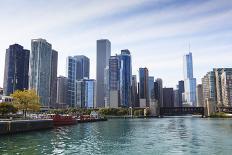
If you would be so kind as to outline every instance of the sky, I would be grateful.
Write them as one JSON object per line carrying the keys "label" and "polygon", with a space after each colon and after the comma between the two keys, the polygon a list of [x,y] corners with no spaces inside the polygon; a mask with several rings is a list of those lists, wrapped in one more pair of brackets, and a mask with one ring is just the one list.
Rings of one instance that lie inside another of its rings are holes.
{"label": "sky", "polygon": [[149,71],[149,75],[158,78],[162,78],[165,87],[175,87],[178,81],[183,79],[183,55],[191,51],[193,55],[193,60],[194,74],[199,84],[202,77],[209,71],[216,67],[232,67],[232,0],[116,0],[38,0],[34,1],[30,0],[0,0],[0,88],[3,84],[5,56],[6,49],[12,44],[17,43],[30,50],[31,39],[43,38],[52,44],[52,48],[58,51],[58,75],[66,75],[66,56],[85,55],[90,58],[90,77],[95,79],[96,75],[96,40],[101,39],[109,39],[111,42],[111,55],[119,54],[122,49],[129,49],[132,56],[132,74],[138,74],[139,67],[147,67]]}

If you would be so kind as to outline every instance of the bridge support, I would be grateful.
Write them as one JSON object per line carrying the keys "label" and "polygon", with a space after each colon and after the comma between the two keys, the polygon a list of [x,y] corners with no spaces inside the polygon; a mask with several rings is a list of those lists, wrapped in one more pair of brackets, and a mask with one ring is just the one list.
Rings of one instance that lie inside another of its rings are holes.
{"label": "bridge support", "polygon": [[204,108],[205,106],[205,112],[204,113],[205,117],[209,117],[214,113],[216,112],[216,106],[215,101],[214,101],[210,99],[206,99],[204,104],[205,104]]}

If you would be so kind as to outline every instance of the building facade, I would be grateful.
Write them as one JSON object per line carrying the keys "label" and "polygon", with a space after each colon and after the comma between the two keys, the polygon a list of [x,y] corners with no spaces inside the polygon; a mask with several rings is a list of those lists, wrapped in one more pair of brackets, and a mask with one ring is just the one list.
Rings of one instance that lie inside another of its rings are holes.
{"label": "building facade", "polygon": [[155,97],[157,98],[159,106],[162,107],[163,107],[163,83],[161,78],[157,78],[155,82],[155,86],[154,84],[155,88]]}
{"label": "building facade", "polygon": [[224,69],[222,70],[221,79],[221,84],[222,88],[221,86],[222,94],[222,102],[223,106],[227,107],[231,107],[232,105],[232,70],[230,69]]}
{"label": "building facade", "polygon": [[81,80],[85,78],[87,79],[89,78],[90,64],[89,58],[85,56],[81,55],[76,55],[78,56],[69,56],[67,59],[67,70],[66,68],[67,74],[66,72],[68,79],[68,102],[69,106],[74,107],[78,106],[77,105],[77,96],[76,81]]}
{"label": "building facade", "polygon": [[197,87],[196,93],[197,97],[197,107],[204,107],[203,91],[203,89],[202,84],[198,84]]}
{"label": "building facade", "polygon": [[131,95],[132,77],[132,72],[131,57],[130,52],[127,48],[126,50],[121,50],[120,61],[121,61],[120,76],[120,107],[130,107],[131,105]]}
{"label": "building facade", "polygon": [[184,81],[182,80],[178,82],[178,96],[179,102],[178,106],[181,107],[183,106],[183,101],[184,87]]}
{"label": "building facade", "polygon": [[174,107],[174,93],[173,88],[163,88],[163,106],[161,107]]}
{"label": "building facade", "polygon": [[146,99],[146,106],[149,107],[149,86],[148,84],[149,80],[149,76],[148,69],[146,68],[139,68],[139,80],[140,78],[139,85],[139,98],[142,99]]}
{"label": "building facade", "polygon": [[57,62],[55,54],[53,56],[52,45],[49,43],[44,39],[33,39],[31,42],[31,51],[29,65],[29,89],[34,89],[37,93],[40,98],[40,102],[44,108],[50,108],[51,104],[52,97],[51,92],[56,90],[52,90],[54,85],[53,82],[56,81],[56,77],[54,76],[57,71],[53,71],[58,69],[54,67],[56,65],[53,65],[53,61]]}
{"label": "building facade", "polygon": [[154,77],[153,76],[149,76],[148,81],[148,90],[149,96],[149,100],[151,100],[155,98],[154,91]]}
{"label": "building facade", "polygon": [[138,91],[137,84],[138,86],[137,80],[137,76],[136,75],[132,75],[132,93],[131,91],[132,97],[132,107],[140,107],[139,104]]}
{"label": "building facade", "polygon": [[104,86],[104,75],[105,69],[108,65],[109,67],[109,60],[111,53],[111,45],[110,41],[106,39],[101,39],[103,40],[97,40],[97,58],[96,63],[97,61],[96,74],[96,107],[103,107],[105,106],[105,102],[104,100],[105,96]]}
{"label": "building facade", "polygon": [[21,90],[28,89],[28,81],[29,59],[30,51],[23,48],[24,47],[18,44],[12,44],[14,45],[10,45],[8,49],[6,50],[5,61],[4,80],[4,95],[8,96],[17,90]]}
{"label": "building facade", "polygon": [[186,104],[189,104],[191,106],[196,106],[196,78],[193,77],[193,67],[192,54],[191,52],[188,54],[184,55],[183,64],[184,80],[185,99]]}
{"label": "building facade", "polygon": [[62,108],[63,108],[67,107],[68,103],[68,78],[63,76],[59,76],[57,79],[57,102],[56,100],[57,104],[57,107]]}

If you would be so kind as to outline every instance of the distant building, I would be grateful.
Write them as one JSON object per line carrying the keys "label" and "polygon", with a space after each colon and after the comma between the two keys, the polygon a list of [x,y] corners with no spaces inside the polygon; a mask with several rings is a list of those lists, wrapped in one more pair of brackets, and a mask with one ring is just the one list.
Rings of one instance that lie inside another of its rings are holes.
{"label": "distant building", "polygon": [[51,106],[55,107],[56,106],[57,94],[57,75],[58,59],[58,52],[54,50],[52,50],[51,68],[51,85],[50,89],[52,90],[50,90],[51,96],[50,94],[51,98]]}
{"label": "distant building", "polygon": [[202,84],[198,84],[197,87],[196,93],[197,97],[197,107],[203,107],[204,105],[203,92]]}
{"label": "distant building", "polygon": [[121,59],[120,78],[120,107],[130,107],[131,105],[131,95],[132,77],[132,71],[131,58],[130,51],[127,49],[123,50],[121,50],[120,61]]}
{"label": "distant building", "polygon": [[0,87],[0,95],[3,95],[3,88]]}
{"label": "distant building", "polygon": [[57,79],[57,102],[56,100],[57,104],[57,107],[62,108],[63,108],[67,107],[68,103],[68,78],[63,76],[59,76]]}
{"label": "distant building", "polygon": [[181,107],[183,106],[183,101],[184,87],[184,80],[183,82],[182,80],[178,82],[178,96],[179,102],[178,106]]}
{"label": "distant building", "polygon": [[138,86],[137,79],[136,75],[132,75],[132,94],[131,92],[132,96],[132,107],[139,107],[139,102],[138,91],[137,84]]}
{"label": "distant building", "polygon": [[120,104],[120,75],[121,63],[120,56],[118,55],[114,56],[111,56],[109,60],[109,99],[110,97],[109,101],[110,103],[109,107],[114,108],[118,108]]}
{"label": "distant building", "polygon": [[83,79],[81,80],[76,82],[77,92],[77,106],[75,107],[84,108],[94,108],[94,98],[95,84],[95,80],[91,79]]}
{"label": "distant building", "polygon": [[105,95],[104,97],[105,92],[104,87],[104,75],[105,69],[108,65],[109,67],[109,60],[111,53],[111,45],[110,41],[106,39],[101,39],[103,40],[97,40],[97,59],[96,79],[96,107],[104,107],[105,105],[105,100],[104,102]]}
{"label": "distant building", "polygon": [[213,71],[209,72],[202,78],[202,87],[203,95],[203,99],[204,103],[207,99],[210,99],[212,101],[216,101],[216,92],[215,85],[216,87],[215,79],[215,75]]}
{"label": "distant building", "polygon": [[33,89],[36,91],[40,98],[40,103],[42,104],[43,108],[49,108],[52,106],[52,102],[56,100],[55,96],[53,98],[52,93],[53,95],[52,91],[54,91],[56,95],[56,92],[55,87],[57,75],[56,76],[57,70],[57,52],[53,50],[52,49],[52,45],[49,43],[44,39],[32,39],[31,44],[31,51],[29,65],[29,89]]}
{"label": "distant building", "polygon": [[163,88],[163,106],[161,107],[174,107],[174,97],[173,88]]}
{"label": "distant building", "polygon": [[149,76],[148,79],[148,88],[149,100],[151,100],[155,98],[154,91],[154,77],[153,76]]}
{"label": "distant building", "polygon": [[222,102],[223,106],[227,107],[231,107],[232,105],[232,70],[230,69],[224,69],[222,70],[221,79],[221,84],[222,88],[221,86],[222,92]]}
{"label": "distant building", "polygon": [[4,81],[4,95],[8,96],[17,90],[21,90],[28,89],[28,77],[29,63],[29,59],[30,51],[23,48],[24,47],[18,44],[12,44],[14,45],[10,45],[8,49],[6,50],[5,61]]}
{"label": "distant building", "polygon": [[66,72],[67,70],[68,84],[68,102],[69,106],[74,107],[76,107],[77,101],[77,89],[75,86],[75,84],[77,80],[81,80],[85,78],[89,79],[90,63],[89,58],[83,55],[78,55],[73,57],[69,56],[67,59],[67,67]]}
{"label": "distant building", "polygon": [[184,74],[184,81],[185,97],[186,102],[185,100],[185,102],[191,106],[196,106],[196,78],[193,77],[193,67],[192,54],[191,52],[188,54],[184,55],[184,61],[183,59],[184,64],[183,68]]}
{"label": "distant building", "polygon": [[149,88],[148,83],[149,77],[148,79],[149,75],[148,70],[147,68],[139,68],[139,80],[140,78],[139,85],[139,98],[142,99],[146,99],[146,106],[149,107]]}
{"label": "distant building", "polygon": [[174,95],[173,93],[174,97],[174,107],[180,107],[179,104],[179,93],[178,89],[176,89],[173,91]]}
{"label": "distant building", "polygon": [[155,94],[155,99],[159,100],[158,101],[158,105],[161,107],[163,107],[163,84],[162,79],[158,78],[158,80],[157,78],[154,84]]}

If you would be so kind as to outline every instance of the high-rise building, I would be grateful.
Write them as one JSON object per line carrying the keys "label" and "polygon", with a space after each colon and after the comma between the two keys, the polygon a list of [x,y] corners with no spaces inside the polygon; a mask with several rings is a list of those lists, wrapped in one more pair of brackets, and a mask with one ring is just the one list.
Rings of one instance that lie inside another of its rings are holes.
{"label": "high-rise building", "polygon": [[180,107],[179,104],[179,93],[178,89],[174,89],[173,91],[174,99],[174,107]]}
{"label": "high-rise building", "polygon": [[148,79],[149,75],[148,70],[147,68],[139,68],[139,80],[140,78],[139,87],[139,96],[140,100],[143,99],[147,100],[146,101],[146,106],[149,107],[149,88],[148,83],[149,77]]}
{"label": "high-rise building", "polygon": [[132,93],[131,91],[132,97],[132,107],[140,107],[139,104],[138,91],[137,87],[138,83],[137,84],[137,79],[136,75],[132,75]]}
{"label": "high-rise building", "polygon": [[149,100],[151,100],[155,98],[154,93],[154,77],[153,76],[149,76],[148,81],[148,90],[149,96]]}
{"label": "high-rise building", "polygon": [[184,87],[184,80],[183,82],[182,80],[178,82],[178,98],[179,102],[178,106],[181,107],[183,106],[183,101]]}
{"label": "high-rise building", "polygon": [[76,82],[77,80],[81,80],[85,78],[89,79],[90,63],[89,58],[85,56],[81,55],[71,57],[70,55],[67,59],[67,66],[66,72],[67,70],[68,84],[68,102],[69,106],[74,107],[78,106],[77,105],[77,91]]}
{"label": "high-rise building", "polygon": [[221,86],[222,94],[222,100],[223,106],[227,107],[231,107],[232,105],[232,69],[224,69],[222,70],[221,79],[221,84],[222,88]]}
{"label": "high-rise building", "polygon": [[120,56],[118,55],[114,56],[111,56],[109,60],[109,99],[110,97],[109,101],[110,103],[109,107],[114,108],[118,108],[120,104],[120,75],[121,63]]}
{"label": "high-rise building", "polygon": [[121,50],[120,61],[121,59],[120,78],[120,107],[127,107],[131,106],[131,94],[132,78],[132,74],[131,57],[130,52],[127,48],[126,50]]}
{"label": "high-rise building", "polygon": [[103,107],[105,106],[105,102],[104,100],[105,96],[104,86],[105,88],[104,81],[104,77],[105,69],[108,65],[109,67],[109,60],[111,53],[111,45],[110,41],[106,39],[101,39],[103,40],[97,40],[97,62],[96,75],[96,107]]}
{"label": "high-rise building", "polygon": [[191,106],[196,106],[196,78],[193,77],[193,67],[192,54],[191,52],[188,54],[184,55],[184,61],[183,59],[184,64],[183,68],[184,74],[184,81],[185,97],[186,102],[185,100],[185,102]]}
{"label": "high-rise building", "polygon": [[63,108],[67,107],[68,103],[68,78],[63,76],[59,76],[57,79],[57,102],[56,100],[57,104],[57,107],[62,108]]}
{"label": "high-rise building", "polygon": [[208,72],[202,79],[202,87],[203,95],[203,99],[204,103],[207,99],[210,99],[212,101],[216,101],[216,90],[215,85],[216,87],[215,78],[215,73],[212,71]]}
{"label": "high-rise building", "polygon": [[8,95],[7,96],[11,94],[15,91],[17,90],[21,90],[28,89],[28,77],[29,63],[29,59],[30,51],[23,48],[24,47],[18,44],[12,44],[14,45],[10,45],[8,49],[6,50],[5,61],[4,81],[4,95]]}
{"label": "high-rise building", "polygon": [[52,53],[56,51],[52,51],[52,45],[49,43],[44,39],[32,39],[31,44],[31,51],[29,65],[29,89],[33,89],[36,91],[40,98],[40,102],[44,108],[48,108],[51,106],[51,102],[53,97],[51,91],[55,91],[56,93],[56,90],[52,90],[54,85],[53,82],[57,80],[55,75],[57,72],[57,68],[55,67],[56,65],[57,60],[54,60],[58,58],[57,57],[55,53],[54,54]]}
{"label": "high-rise building", "polygon": [[203,92],[202,84],[198,84],[197,87],[196,93],[197,101],[197,106],[199,107],[203,107],[204,105]]}
{"label": "high-rise building", "polygon": [[3,95],[3,88],[0,87],[0,96]]}
{"label": "high-rise building", "polygon": [[159,106],[162,107],[163,107],[163,84],[162,79],[158,78],[157,78],[154,84],[156,85],[154,85],[155,89],[155,97],[158,101]]}
{"label": "high-rise building", "polygon": [[84,108],[94,108],[94,98],[95,84],[95,80],[91,79],[81,79],[83,80],[76,81],[77,93],[77,106],[75,107]]}
{"label": "high-rise building", "polygon": [[52,106],[56,107],[57,93],[57,73],[58,57],[58,52],[54,50],[52,50],[51,66],[51,85],[50,89],[52,90],[50,90],[51,96],[50,94],[51,98],[51,106]]}
{"label": "high-rise building", "polygon": [[174,97],[173,88],[163,88],[163,106],[161,107],[174,107]]}
{"label": "high-rise building", "polygon": [[219,106],[223,106],[222,91],[221,79],[221,75],[223,70],[223,68],[214,68],[213,70],[215,74],[215,82],[216,86],[215,84],[216,90],[216,104]]}

